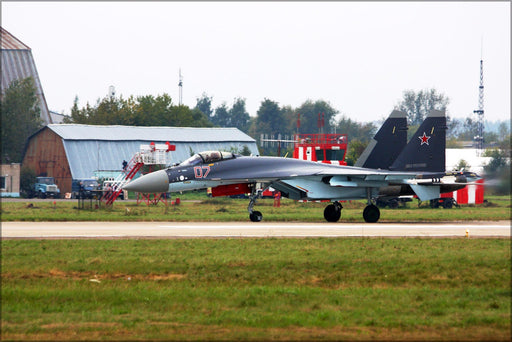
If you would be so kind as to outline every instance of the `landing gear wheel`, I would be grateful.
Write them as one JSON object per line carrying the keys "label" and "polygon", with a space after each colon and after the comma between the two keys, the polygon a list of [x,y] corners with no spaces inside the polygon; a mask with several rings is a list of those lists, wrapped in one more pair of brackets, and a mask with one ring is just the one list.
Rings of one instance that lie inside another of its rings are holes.
{"label": "landing gear wheel", "polygon": [[363,217],[366,223],[374,223],[378,221],[380,217],[380,211],[377,206],[373,205],[369,205],[367,206],[366,206],[363,212]]}
{"label": "landing gear wheel", "polygon": [[262,219],[262,213],[258,211],[252,211],[254,212],[250,213],[250,220],[253,222],[260,222]]}
{"label": "landing gear wheel", "polygon": [[339,206],[335,204],[329,204],[324,210],[324,218],[329,222],[336,222],[340,219],[341,215],[341,206]]}
{"label": "landing gear wheel", "polygon": [[447,209],[451,209],[453,206],[453,204],[452,199],[446,199],[443,203],[443,208]]}

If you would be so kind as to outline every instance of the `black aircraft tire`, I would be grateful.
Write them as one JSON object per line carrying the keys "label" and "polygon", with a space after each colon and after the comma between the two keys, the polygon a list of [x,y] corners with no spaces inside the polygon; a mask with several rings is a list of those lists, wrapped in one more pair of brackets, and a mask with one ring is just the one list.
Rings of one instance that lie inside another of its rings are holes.
{"label": "black aircraft tire", "polygon": [[262,213],[258,211],[253,211],[250,215],[250,220],[253,222],[260,222],[262,219]]}
{"label": "black aircraft tire", "polygon": [[443,208],[447,209],[451,209],[453,207],[453,203],[451,199],[446,199],[443,203]]}
{"label": "black aircraft tire", "polygon": [[363,212],[363,217],[366,223],[374,223],[378,221],[380,217],[380,211],[377,206],[373,205],[369,205],[367,206],[366,206]]}
{"label": "black aircraft tire", "polygon": [[340,219],[341,215],[341,210],[337,208],[334,204],[329,204],[324,210],[324,218],[329,222],[336,222]]}

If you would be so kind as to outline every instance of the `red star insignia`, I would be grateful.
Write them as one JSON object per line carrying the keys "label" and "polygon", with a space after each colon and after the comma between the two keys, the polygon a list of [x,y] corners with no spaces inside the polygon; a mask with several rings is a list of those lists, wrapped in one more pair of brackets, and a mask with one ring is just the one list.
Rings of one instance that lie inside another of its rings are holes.
{"label": "red star insignia", "polygon": [[422,136],[417,137],[421,140],[421,144],[420,146],[424,144],[430,145],[429,144],[429,142],[428,142],[431,137],[432,136],[426,136],[425,132],[424,131],[423,136]]}

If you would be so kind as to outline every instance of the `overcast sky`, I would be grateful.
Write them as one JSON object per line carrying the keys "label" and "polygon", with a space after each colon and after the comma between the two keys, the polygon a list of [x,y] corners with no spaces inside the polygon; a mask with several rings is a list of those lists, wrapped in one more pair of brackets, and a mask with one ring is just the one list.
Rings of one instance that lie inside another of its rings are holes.
{"label": "overcast sky", "polygon": [[479,65],[483,46],[485,101],[485,118],[489,121],[510,119],[510,2],[378,2],[295,2],[114,2],[110,3],[88,2],[8,2],[2,1],[2,26],[31,48],[50,110],[69,114],[75,96],[79,96],[79,105],[92,104],[107,94],[111,84],[122,97],[168,93],[178,103],[178,74],[181,67],[183,78],[183,103],[193,108],[203,92],[212,97],[214,108],[224,102],[231,106],[235,97],[245,97],[249,115],[255,115],[264,98],[297,108],[307,99],[328,101],[332,106],[350,118],[361,122],[378,120],[388,115],[407,88],[417,91],[432,87],[451,98],[447,113],[454,117],[466,117],[478,108]]}

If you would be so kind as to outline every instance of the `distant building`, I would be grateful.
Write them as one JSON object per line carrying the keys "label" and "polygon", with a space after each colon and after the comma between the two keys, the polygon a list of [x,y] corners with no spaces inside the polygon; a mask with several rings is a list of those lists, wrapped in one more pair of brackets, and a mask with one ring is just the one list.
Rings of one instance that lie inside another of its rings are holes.
{"label": "distant building", "polygon": [[67,115],[58,113],[53,111],[51,111],[49,112],[52,120],[52,123],[56,124],[60,124],[63,123],[64,118],[68,117]]}
{"label": "distant building", "polygon": [[2,164],[0,167],[0,193],[1,197],[20,197],[20,163],[14,163],[12,164]]}
{"label": "distant building", "polygon": [[446,171],[453,171],[458,165],[461,160],[465,160],[470,167],[467,171],[471,171],[475,172],[481,176],[485,175],[484,174],[484,165],[488,164],[492,158],[490,157],[482,157],[477,154],[478,150],[474,148],[467,148],[463,149],[446,149]]}
{"label": "distant building", "polygon": [[54,123],[48,109],[41,83],[30,48],[0,26],[1,32],[1,96],[14,80],[19,80],[30,77],[34,79],[36,90],[36,95],[39,101],[40,111],[40,115],[45,125],[47,124]]}
{"label": "distant building", "polygon": [[72,179],[81,179],[92,178],[97,170],[121,170],[123,160],[129,161],[135,153],[139,152],[141,145],[170,143],[176,145],[176,151],[171,152],[172,163],[178,163],[190,157],[192,153],[211,150],[240,151],[246,146],[252,154],[257,155],[258,151],[255,140],[236,128],[204,128],[170,127],[110,126],[67,124],[50,124],[29,137],[24,153],[22,165],[33,169],[37,176],[53,176],[62,193],[71,192]]}

